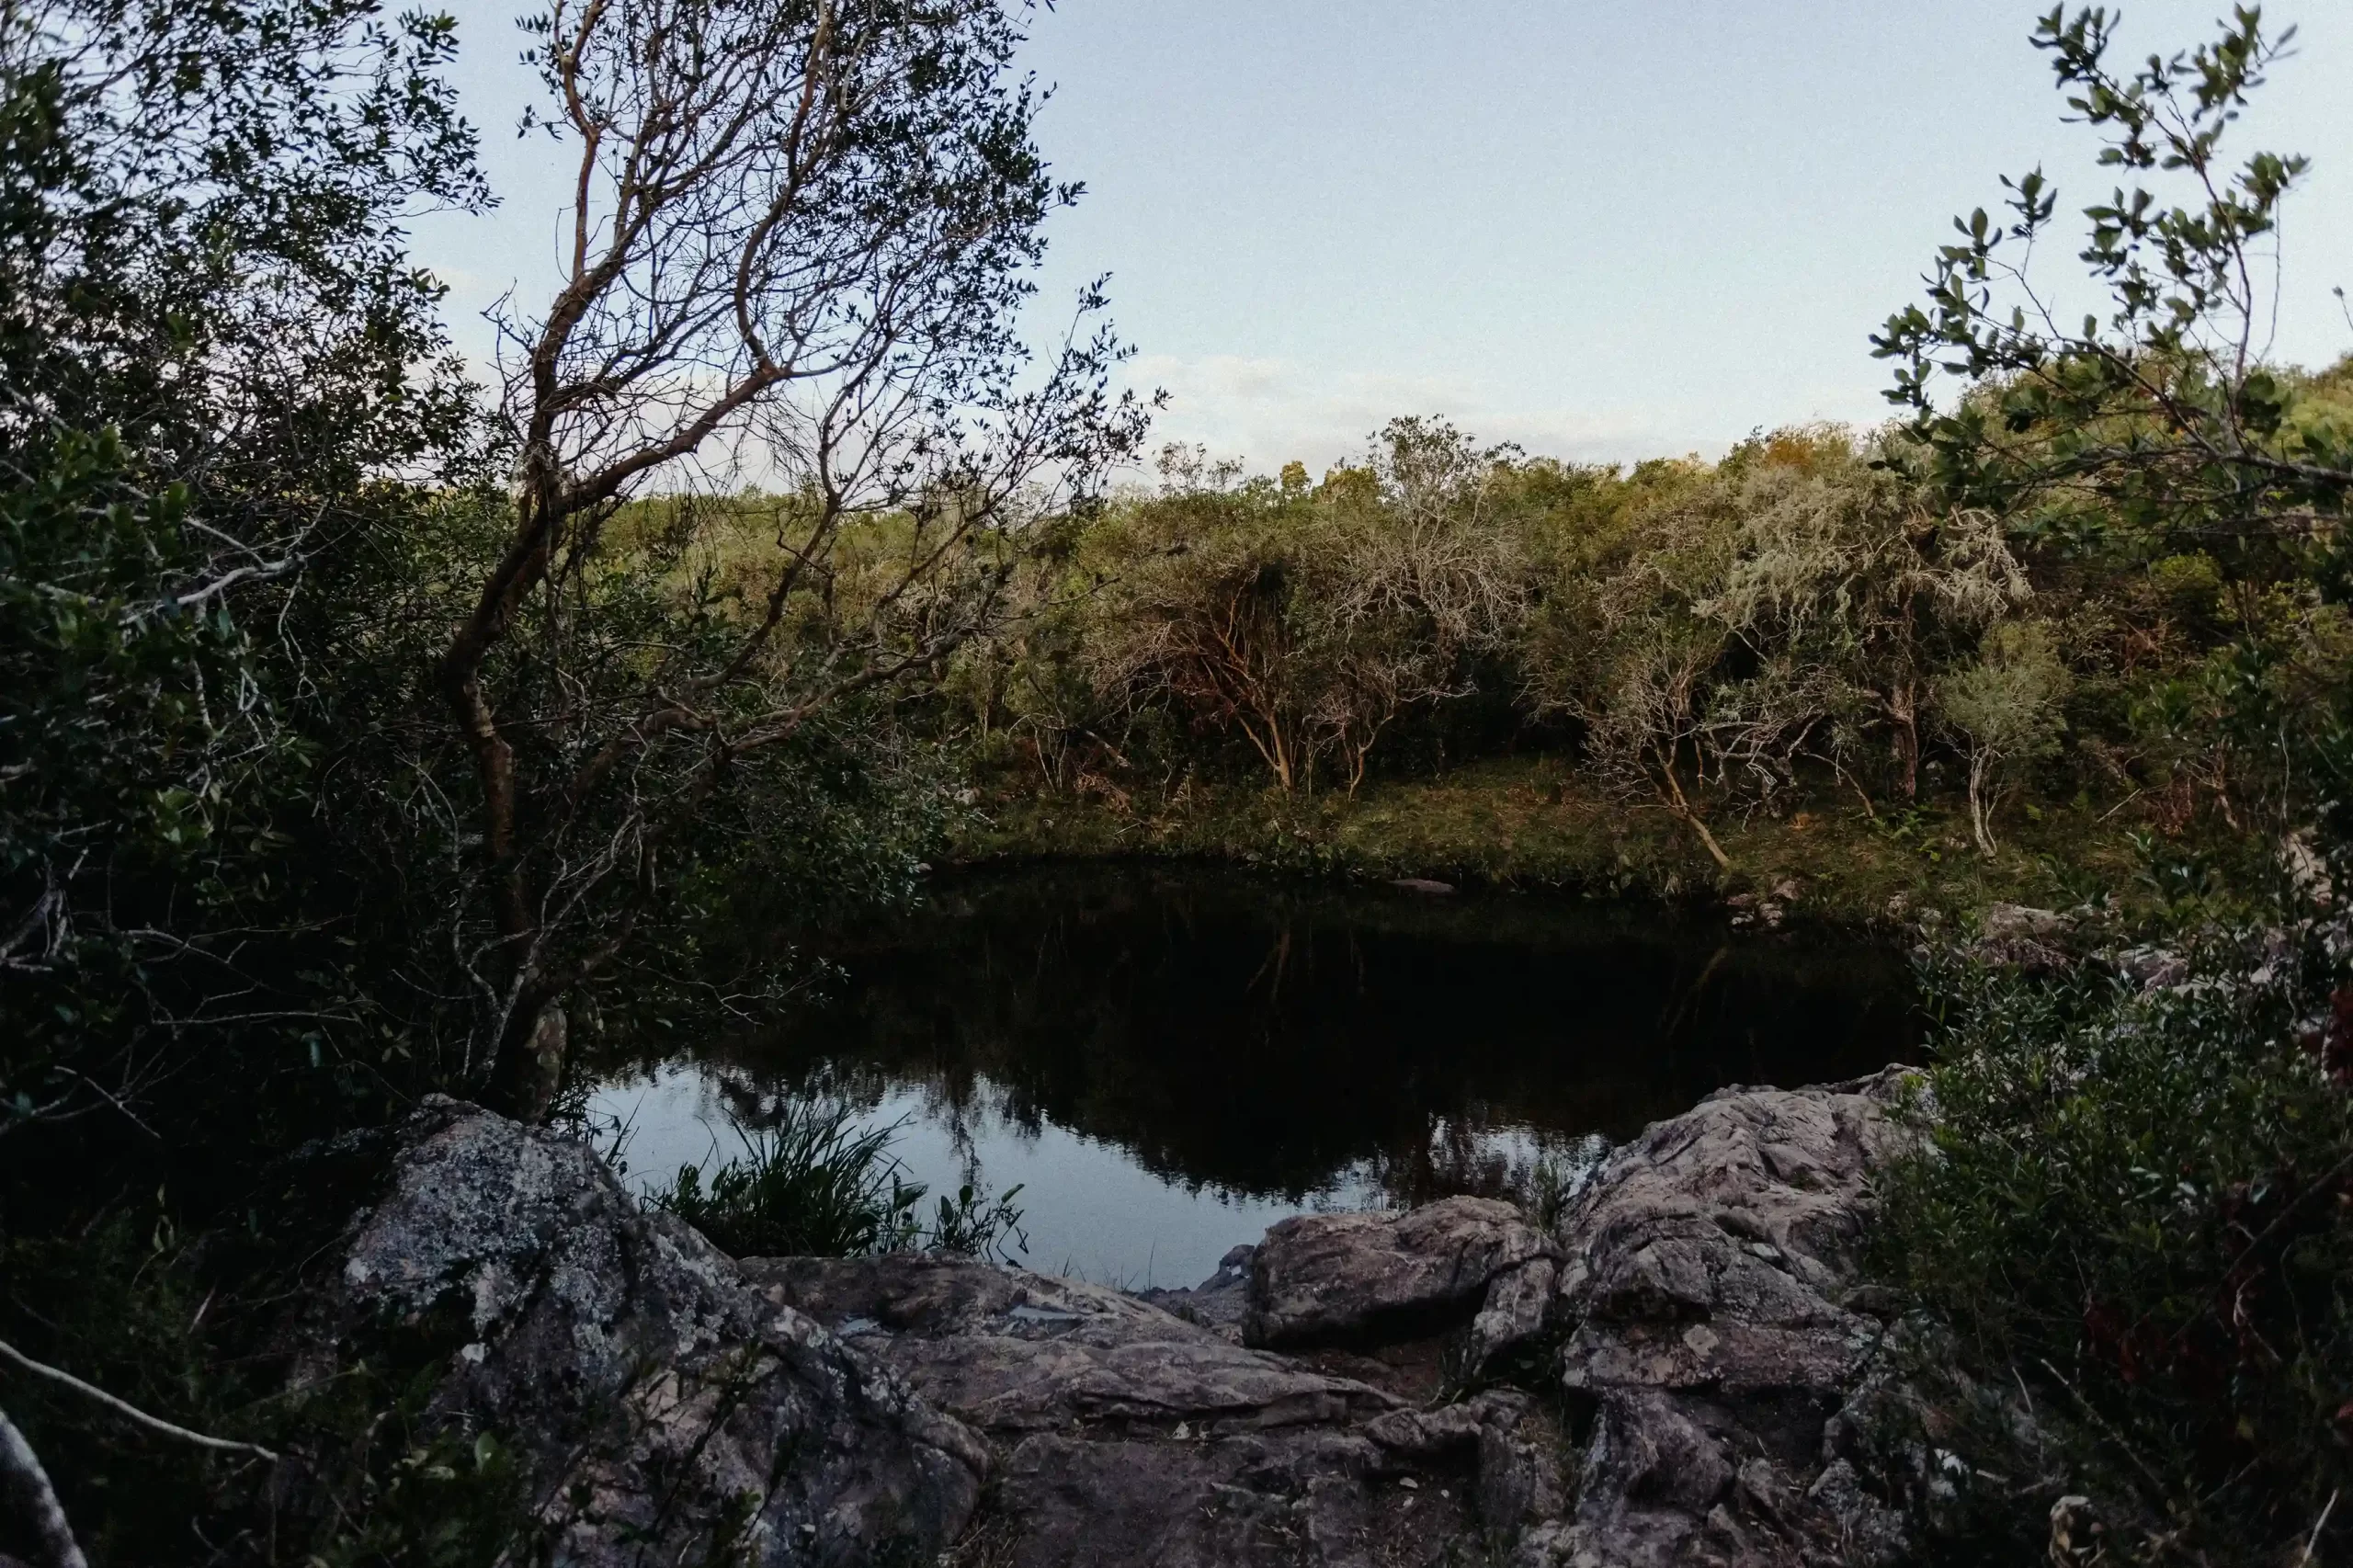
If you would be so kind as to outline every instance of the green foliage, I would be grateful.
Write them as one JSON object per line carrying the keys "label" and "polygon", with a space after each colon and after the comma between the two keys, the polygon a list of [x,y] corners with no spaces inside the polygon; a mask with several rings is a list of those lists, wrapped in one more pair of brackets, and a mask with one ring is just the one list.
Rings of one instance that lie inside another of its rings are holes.
{"label": "green foliage", "polygon": [[[2119,73],[2109,61],[2117,17],[2102,7],[2052,8],[2035,33],[2075,117],[2103,138],[2100,162],[2134,182],[2084,208],[2087,242],[2079,257],[2110,307],[2072,329],[2052,317],[2026,268],[2032,247],[2052,227],[2059,194],[2039,170],[2005,184],[2013,218],[2006,224],[1979,210],[1954,223],[1961,239],[1938,251],[1927,302],[1895,313],[1874,341],[1876,353],[1898,363],[1891,401],[1913,410],[1926,471],[1943,490],[2059,537],[2086,541],[2120,528],[2161,541],[2160,549],[2220,549],[2246,562],[2273,554],[2315,522],[2341,517],[2353,483],[2353,448],[2341,423],[2299,413],[2304,381],[2264,361],[2278,259],[2261,243],[2277,229],[2280,203],[2309,169],[2306,159],[2258,151],[2234,167],[2222,158],[2222,141],[2293,34],[2267,35],[2259,7],[2239,7],[2215,40]],[[1942,414],[1931,400],[1943,376],[1961,377],[1972,389]]]}
{"label": "green foliage", "polygon": [[454,44],[447,21],[416,15],[388,24],[368,5],[86,5],[63,0],[0,17],[0,901],[6,904],[9,986],[0,999],[0,1140],[28,1124],[137,1117],[143,1097],[228,1032],[322,1055],[321,1023],[357,1017],[324,931],[340,902],[299,851],[319,811],[318,770],[345,716],[315,665],[306,574],[332,581],[404,513],[404,491],[383,476],[439,469],[469,453],[469,392],[442,350],[435,284],[405,266],[398,223],[415,201],[478,202],[471,136],[438,74]]}
{"label": "green foliage", "polygon": [[1976,659],[1944,680],[1937,698],[1942,719],[1961,735],[1969,759],[1969,791],[1973,826],[1981,846],[1990,855],[1995,848],[1989,824],[1989,797],[1998,789],[1999,772],[2006,765],[2030,764],[2056,753],[2064,726],[2061,708],[2072,681],[2047,627],[2035,621],[1998,624],[1984,637]]}
{"label": "green foliage", "polygon": [[2310,813],[2314,778],[2223,710],[2229,682],[2259,681],[2272,719],[2308,728],[2353,660],[2345,616],[2303,567],[2283,557],[2229,565],[2210,552],[2066,550],[1978,506],[1957,504],[1918,473],[1915,438],[1810,426],[1752,438],[1722,460],[1584,470],[1476,446],[1442,426],[1400,421],[1370,463],[1290,486],[1174,452],[1160,488],[1071,518],[1055,549],[1018,569],[1012,592],[1027,612],[1006,635],[962,651],[938,691],[936,720],[982,777],[1049,802],[1075,794],[1139,822],[1183,812],[1218,788],[1255,778],[1294,798],[1529,749],[1557,757],[1580,790],[1657,811],[1712,854],[1745,818],[1851,809],[1897,817],[1936,793],[1970,809],[1981,856],[1997,856],[2002,820],[2077,801],[2183,843]]}
{"label": "green foliage", "polygon": [[723,1250],[736,1256],[858,1256],[918,1247],[981,1257],[1026,1248],[1016,1187],[992,1198],[972,1182],[938,1199],[928,1228],[918,1211],[927,1187],[909,1181],[889,1148],[900,1127],[862,1125],[858,1107],[812,1098],[784,1102],[772,1122],[754,1130],[738,1128],[746,1153],[718,1164],[705,1183],[701,1166],[684,1165],[666,1187],[648,1191],[650,1201],[693,1225]]}
{"label": "green foliage", "polygon": [[[1998,629],[1939,692],[1944,717],[1968,744],[1980,844],[1988,843],[1982,781],[1998,764],[2056,751],[2070,687],[2149,796],[2141,844],[2160,945],[2038,979],[1945,960],[1932,978],[1949,1028],[1915,1119],[1923,1142],[1885,1175],[1875,1266],[1922,1307],[1915,1377],[1929,1401],[1892,1436],[1953,1454],[1944,1485],[1910,1497],[1939,1528],[1929,1554],[1967,1562],[2040,1549],[2061,1494],[2089,1495],[2106,1527],[2103,1559],[2133,1562],[2314,1562],[2349,1536],[2335,1507],[2353,1480],[2353,992],[2327,872],[2347,865],[2347,665],[2338,533],[2353,473],[2332,373],[2303,377],[2262,362],[2268,259],[2256,252],[2304,161],[2260,153],[2228,169],[2219,144],[2288,37],[2267,37],[2259,12],[2241,7],[2212,43],[2120,75],[2107,64],[2113,18],[2097,8],[2047,16],[2037,35],[2076,115],[2104,137],[2103,163],[2141,182],[2084,210],[2091,233],[2081,258],[2112,306],[2074,332],[1999,296],[2033,297],[2018,254],[2051,224],[2057,197],[2038,173],[2012,184],[2016,221],[2006,230],[1977,211],[1938,256],[1928,303],[1891,317],[1879,351],[1900,361],[1893,399],[1916,411],[1903,451],[1922,481],[1961,504],[1992,506],[2076,584],[2075,606],[2140,623],[2097,663],[2061,644],[2062,617]],[[2235,839],[2199,846],[2177,838],[2202,801],[2230,824]],[[2138,585],[2098,608],[2079,585],[2138,572]],[[1973,381],[1943,414],[1929,399],[1938,371]]]}
{"label": "green foliage", "polygon": [[1930,1377],[1930,1397],[1962,1425],[1937,1439],[1966,1459],[1974,1528],[2009,1528],[2028,1540],[2063,1492],[2094,1496],[2124,1561],[2273,1561],[2302,1545],[2332,1493],[2353,1483],[2347,1437],[2353,1392],[2353,1103],[2343,1081],[2346,1014],[2328,1000],[2338,960],[2311,927],[2300,949],[2287,934],[2200,943],[2183,970],[2152,990],[2100,965],[2054,982],[1949,965],[1933,976],[1948,1028],[1916,1115],[1925,1143],[1884,1176],[1875,1266],[1951,1332],[1951,1353]]}
{"label": "green foliage", "polygon": [[1506,636],[1526,591],[1513,533],[1496,523],[1510,453],[1480,449],[1443,422],[1403,419],[1385,428],[1367,466],[1336,469],[1320,487],[1261,478],[1238,483],[1238,470],[1174,448],[1164,453],[1162,494],[1115,508],[1077,540],[1074,564],[1097,584],[1076,619],[1070,658],[1095,730],[1135,733],[1144,714],[1165,711],[1197,734],[1240,737],[1282,791],[1312,790],[1320,767],[1333,770],[1351,792],[1362,782],[1375,744],[1401,716],[1467,695],[1476,660]]}
{"label": "green foliage", "polygon": [[[80,1234],[0,1237],[0,1337],[39,1360],[66,1369],[147,1411],[214,1436],[264,1444],[282,1455],[277,1467],[157,1437],[43,1381],[9,1375],[6,1404],[50,1471],[85,1547],[96,1562],[311,1561],[349,1565],[482,1563],[527,1536],[527,1477],[501,1436],[431,1421],[426,1409],[448,1351],[356,1365],[332,1380],[290,1390],[278,1381],[278,1362],[252,1351],[278,1324],[284,1290],[301,1278],[295,1260],[329,1241],[342,1219],[331,1202],[283,1201],[267,1215],[198,1238],[182,1233],[165,1193],[128,1201]],[[337,1199],[357,1196],[340,1183],[327,1183]]]}
{"label": "green foliage", "polygon": [[[430,676],[511,541],[511,441],[447,347],[438,284],[406,255],[409,213],[487,201],[449,81],[454,24],[358,0],[44,0],[0,8],[0,1337],[175,1419],[301,1454],[306,1480],[281,1496],[250,1468],[153,1443],[70,1398],[7,1392],[100,1560],[491,1561],[516,1527],[522,1478],[503,1448],[428,1418],[429,1369],[381,1366],[295,1395],[285,1387],[286,1294],[315,1286],[269,1244],[324,1252],[363,1193],[297,1223],[268,1173],[286,1151],[381,1122],[426,1090],[481,1094],[505,954],[483,903],[475,772]],[[891,599],[889,561],[921,551],[912,512],[877,505],[871,489],[837,551],[813,554],[761,659],[733,665],[767,602],[739,569],[745,539],[806,519],[808,494],[621,506],[608,493],[551,588],[482,666],[515,707],[514,752],[540,780],[524,811],[608,964],[573,991],[583,1033],[699,1029],[776,1001],[795,980],[790,960],[745,937],[745,915],[904,899],[945,815],[946,762],[847,660],[955,625],[997,569],[985,549]],[[964,214],[991,225],[1064,198],[1026,152],[1027,106],[1003,78],[1010,14],[960,10],[976,54],[925,54],[936,101],[980,107],[961,190],[1012,193]],[[1014,222],[955,251],[969,273],[959,329],[926,304],[945,358],[1013,349],[995,310],[1022,298],[1034,234]],[[949,149],[938,117],[900,132],[892,212],[829,187],[832,213],[895,222],[914,201],[962,199],[930,178]],[[980,1194],[949,1198],[925,1233],[986,1245],[1017,1212]],[[745,747],[741,724],[783,708],[793,722]],[[991,381],[996,415],[1050,412]],[[890,24],[912,39],[939,18],[901,9]],[[1049,446],[1075,431],[1049,419],[1029,432]],[[717,752],[686,739],[734,724]]]}

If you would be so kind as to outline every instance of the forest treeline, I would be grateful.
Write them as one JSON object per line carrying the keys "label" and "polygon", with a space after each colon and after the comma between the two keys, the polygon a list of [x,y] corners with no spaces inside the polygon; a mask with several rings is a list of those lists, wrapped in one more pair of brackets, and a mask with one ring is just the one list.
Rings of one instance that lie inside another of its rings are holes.
{"label": "forest treeline", "polygon": [[[1597,790],[1671,813],[1722,861],[1711,818],[1829,803],[1870,814],[1912,807],[1926,790],[1966,804],[1978,848],[1994,854],[2002,813],[2020,802],[2086,800],[2171,836],[2206,822],[2230,834],[2278,827],[2297,783],[2272,747],[2226,723],[2254,681],[2283,710],[2302,709],[2342,684],[2353,660],[2353,623],[2286,540],[2074,529],[2067,502],[2019,513],[1954,503],[1923,475],[1923,455],[1902,428],[1795,427],[1749,438],[1722,457],[1586,467],[1481,445],[1439,419],[1400,418],[1379,435],[1369,456],[1311,483],[1298,463],[1267,478],[1174,448],[1161,454],[1161,481],[1073,519],[1013,579],[1021,612],[1006,634],[962,649],[941,691],[942,714],[979,764],[1051,791],[1170,799],[1201,778],[1255,779],[1278,791],[1356,791],[1370,774],[1424,772],[1506,748],[1563,753]],[[2353,432],[2353,361],[2315,375],[2282,375],[2282,430],[2341,441]]]}

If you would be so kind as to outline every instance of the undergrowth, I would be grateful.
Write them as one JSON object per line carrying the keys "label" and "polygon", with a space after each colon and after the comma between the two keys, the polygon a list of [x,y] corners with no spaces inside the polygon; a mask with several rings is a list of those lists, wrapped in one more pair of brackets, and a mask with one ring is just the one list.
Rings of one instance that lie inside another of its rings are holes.
{"label": "undergrowth", "polygon": [[1927,1555],[1958,1562],[2042,1551],[2052,1505],[2064,1494],[2089,1497],[2114,1562],[2300,1562],[2353,1536],[2353,990],[2330,991],[2344,955],[2342,933],[2312,924],[2192,941],[2172,972],[2135,979],[2130,965],[2096,963],[2042,978],[1938,960],[1930,979],[1945,1019],[1940,1055],[1911,1115],[1923,1142],[1884,1176],[1872,1267],[1924,1311],[1936,1352],[1915,1367],[1927,1402],[1912,1417],[1917,1445],[1952,1456],[1919,1504],[1940,1528]]}
{"label": "undergrowth", "polygon": [[[1795,883],[1794,913],[1860,925],[1922,909],[1971,910],[1998,900],[2067,906],[2100,890],[2116,890],[2129,904],[2152,899],[2138,873],[2148,858],[2125,827],[2075,805],[2037,812],[1991,858],[1972,847],[1965,813],[1949,801],[1870,816],[1850,804],[1724,819],[1714,828],[1733,864],[1721,870],[1667,815],[1593,793],[1554,757],[1481,759],[1436,777],[1375,780],[1359,794],[1286,798],[1252,788],[1197,784],[1166,800],[1011,791],[983,802],[956,826],[953,852],[967,862],[1042,856],[1159,856],[1224,860],[1302,875],[1367,879],[1415,877],[1574,891],[1590,896],[1707,902]],[[2192,855],[2194,837],[2174,853]]]}

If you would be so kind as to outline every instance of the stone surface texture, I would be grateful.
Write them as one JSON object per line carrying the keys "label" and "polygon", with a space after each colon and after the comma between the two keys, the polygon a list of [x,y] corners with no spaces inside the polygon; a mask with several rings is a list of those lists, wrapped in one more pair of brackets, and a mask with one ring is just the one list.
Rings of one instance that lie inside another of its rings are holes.
{"label": "stone surface texture", "polygon": [[1475,1311],[1494,1285],[1529,1265],[1549,1265],[1560,1249],[1508,1202],[1460,1196],[1401,1212],[1302,1215],[1281,1221],[1268,1230],[1250,1260],[1246,1307],[1240,1324],[1245,1345],[1280,1347],[1407,1337]]}
{"label": "stone surface texture", "polygon": [[1427,1413],[1368,1381],[1236,1344],[1213,1323],[1193,1322],[1121,1291],[966,1260],[896,1256],[872,1259],[747,1259],[744,1271],[905,1380],[922,1397],[979,1429],[999,1456],[1000,1476],[966,1559],[1038,1568],[1069,1565],[1328,1565],[1333,1568],[1438,1562],[1454,1544],[1494,1533],[1507,1540],[1541,1512],[1560,1507],[1560,1443],[1528,1396],[1499,1389]]}
{"label": "stone surface texture", "polygon": [[1871,1170],[1901,1136],[1885,1114],[1902,1081],[1895,1073],[1824,1089],[1724,1091],[1616,1151],[1561,1221],[1568,1252],[1558,1283],[1561,1380],[1586,1428],[1571,1517],[1529,1533],[1516,1562],[1591,1568],[1647,1568],[1672,1563],[1846,1564],[1887,1562],[1903,1542],[1900,1523],[1871,1496],[1840,1447],[1854,1421],[1838,1419],[1882,1358],[1886,1328],[1854,1285]]}
{"label": "stone surface texture", "polygon": [[581,1568],[710,1561],[825,1565],[932,1560],[965,1530],[989,1470],[986,1445],[761,1285],[686,1225],[640,1210],[585,1144],[437,1097],[404,1127],[382,1200],[357,1219],[335,1283],[303,1331],[297,1379],[323,1379],[364,1356],[442,1363],[427,1416],[496,1435],[529,1458],[551,1561]]}
{"label": "stone surface texture", "polygon": [[1613,1152],[1548,1235],[1509,1203],[1460,1197],[1404,1212],[1307,1216],[1280,1222],[1195,1290],[1133,1294],[972,1260],[911,1255],[859,1259],[727,1259],[687,1226],[639,1209],[585,1146],[449,1101],[428,1102],[404,1131],[382,1201],[355,1221],[339,1278],[312,1328],[307,1377],[390,1346],[426,1347],[444,1366],[430,1415],[527,1446],[554,1562],[585,1565],[735,1559],[764,1563],[941,1562],[969,1568],[1423,1568],[1472,1560],[1529,1568],[1822,1568],[1891,1562],[1904,1547],[1903,1521],[1876,1494],[1856,1437],[1891,1384],[1882,1312],[1855,1282],[1872,1166],[1898,1145],[1896,1072],[1830,1088],[1726,1090]]}

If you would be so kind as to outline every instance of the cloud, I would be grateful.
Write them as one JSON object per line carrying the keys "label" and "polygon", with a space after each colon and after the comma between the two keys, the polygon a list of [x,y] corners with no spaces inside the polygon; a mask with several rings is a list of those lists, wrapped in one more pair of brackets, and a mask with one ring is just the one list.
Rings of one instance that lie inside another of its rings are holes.
{"label": "cloud", "polygon": [[1128,366],[1128,380],[1140,390],[1166,389],[1171,402],[1154,426],[1154,441],[1199,444],[1218,457],[1241,458],[1252,471],[1271,472],[1290,460],[1302,460],[1313,473],[1364,453],[1369,438],[1393,417],[1413,414],[1443,415],[1480,441],[1516,441],[1530,453],[1579,461],[1627,461],[1691,451],[1720,452],[1740,434],[1707,430],[1677,410],[1529,408],[1498,404],[1469,377],[1315,370],[1288,359],[1224,355],[1191,358],[1142,355]]}

